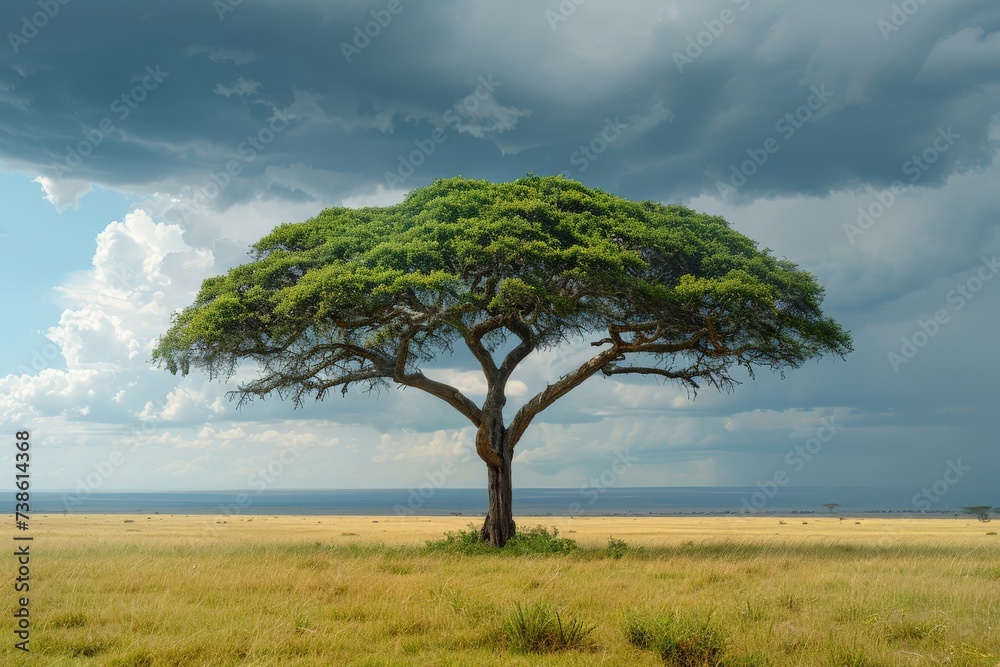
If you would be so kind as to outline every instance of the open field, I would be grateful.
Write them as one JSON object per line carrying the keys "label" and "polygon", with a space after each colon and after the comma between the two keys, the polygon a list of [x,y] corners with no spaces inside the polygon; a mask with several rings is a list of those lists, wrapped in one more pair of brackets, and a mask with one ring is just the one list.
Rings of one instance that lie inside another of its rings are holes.
{"label": "open field", "polygon": [[[985,524],[966,519],[847,519],[818,515],[778,518],[521,518],[518,527],[555,526],[580,546],[569,553],[522,556],[476,555],[426,550],[425,541],[466,527],[473,517],[326,517],[114,515],[34,516],[31,570],[31,655],[12,650],[12,634],[0,652],[4,664],[153,666],[166,665],[620,665],[707,664],[662,657],[644,631],[690,627],[688,636],[718,645],[713,661],[732,666],[771,665],[1000,665],[1000,536],[988,535],[1000,522]],[[594,628],[579,647],[542,654],[517,652],[501,623],[517,606],[535,603],[561,610],[560,621],[577,619]],[[608,550],[608,536],[625,541],[627,549]],[[15,604],[10,593],[4,613],[9,625]],[[16,566],[8,559],[9,581]]]}

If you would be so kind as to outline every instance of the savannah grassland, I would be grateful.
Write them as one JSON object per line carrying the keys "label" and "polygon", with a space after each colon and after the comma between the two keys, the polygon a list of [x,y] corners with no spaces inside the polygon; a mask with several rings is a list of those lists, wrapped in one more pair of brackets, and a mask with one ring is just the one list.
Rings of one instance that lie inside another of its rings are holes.
{"label": "savannah grassland", "polygon": [[[984,665],[1000,665],[1000,536],[988,535],[1000,522],[978,523],[969,519],[838,519],[831,516],[744,518],[521,518],[518,527],[555,526],[579,545],[573,552],[516,556],[428,550],[425,543],[466,527],[470,517],[218,517],[149,515],[54,515],[33,517],[30,656],[14,650],[11,632],[0,652],[3,664],[145,666],[174,665],[702,665]],[[578,646],[538,653],[519,651],[504,624],[517,608],[558,610],[566,628],[576,621],[593,629]],[[662,653],[663,633],[674,633],[673,653]],[[5,611],[9,629],[14,605],[11,591]],[[609,535],[625,543],[608,550]]]}

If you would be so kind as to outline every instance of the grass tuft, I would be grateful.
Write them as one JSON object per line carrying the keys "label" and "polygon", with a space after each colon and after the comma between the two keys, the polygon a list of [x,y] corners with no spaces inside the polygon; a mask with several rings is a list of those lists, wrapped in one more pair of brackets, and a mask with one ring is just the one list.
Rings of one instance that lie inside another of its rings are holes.
{"label": "grass tuft", "polygon": [[617,559],[621,559],[629,550],[629,545],[623,540],[614,538],[612,535],[608,538],[607,554],[610,558]]}
{"label": "grass tuft", "polygon": [[584,624],[580,619],[564,615],[550,604],[536,603],[527,607],[517,604],[514,608],[501,622],[501,630],[505,643],[512,651],[520,653],[548,653],[583,647],[587,638],[595,628]]}
{"label": "grass tuft", "polygon": [[710,616],[702,620],[692,615],[683,616],[672,613],[666,615],[649,617],[633,616],[626,618],[624,630],[628,642],[637,648],[654,651],[665,663],[679,667],[718,667],[729,663],[723,661],[726,645],[726,639],[719,627],[712,622]]}

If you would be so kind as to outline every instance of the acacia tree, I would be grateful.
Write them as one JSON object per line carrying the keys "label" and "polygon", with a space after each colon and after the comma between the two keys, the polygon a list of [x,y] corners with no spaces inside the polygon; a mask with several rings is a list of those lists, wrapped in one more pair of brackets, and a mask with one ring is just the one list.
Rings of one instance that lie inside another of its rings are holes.
{"label": "acacia tree", "polygon": [[[244,401],[273,394],[300,402],[358,385],[369,390],[392,384],[422,390],[449,404],[474,425],[476,451],[487,466],[489,505],[480,539],[500,547],[516,532],[512,512],[511,460],[516,446],[537,415],[592,376],[642,375],[680,383],[695,391],[703,384],[728,391],[735,383],[733,368],[784,370],[826,353],[842,356],[851,350],[850,335],[820,311],[823,290],[809,274],[759,248],[720,217],[699,214],[682,206],[629,201],[564,178],[530,176],[513,182],[499,183],[452,178],[410,192],[402,203],[388,207],[356,209],[332,208],[305,222],[279,226],[253,246],[253,261],[204,282],[194,304],[179,312],[153,352],[153,359],[174,374],[201,367],[212,377],[231,378],[241,361],[255,361],[259,374],[230,393]],[[517,367],[534,351],[581,342],[597,348],[591,358],[526,400],[507,423],[505,419],[506,385]],[[455,345],[466,345],[482,369],[487,385],[485,399],[478,405],[457,388],[424,375],[420,364],[452,351]]]}
{"label": "acacia tree", "polygon": [[838,508],[842,505],[835,503],[828,503],[823,505],[825,507],[832,513]]}
{"label": "acacia tree", "polygon": [[965,510],[969,513],[977,517],[980,522],[990,522],[991,518],[988,516],[993,508],[987,505],[982,505],[980,506],[976,506],[962,507],[961,509]]}

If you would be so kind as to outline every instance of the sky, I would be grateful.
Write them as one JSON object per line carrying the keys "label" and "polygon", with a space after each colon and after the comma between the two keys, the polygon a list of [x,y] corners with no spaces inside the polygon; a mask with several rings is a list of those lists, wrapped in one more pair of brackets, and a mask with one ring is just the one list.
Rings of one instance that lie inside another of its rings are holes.
{"label": "sky", "polygon": [[[473,431],[452,408],[414,390],[338,396],[297,409],[274,398],[237,409],[224,384],[197,373],[177,378],[150,363],[150,353],[173,313],[191,302],[202,280],[246,261],[248,246],[280,223],[306,221],[328,206],[390,205],[437,178],[459,175],[498,181],[557,173],[629,199],[677,203],[726,218],[734,228],[814,274],[826,290],[825,311],[852,332],[856,350],[844,359],[821,359],[780,376],[764,371],[727,394],[706,390],[691,398],[683,388],[641,379],[593,378],[537,418],[515,452],[515,487],[758,486],[764,495],[779,486],[894,486],[919,509],[1000,503],[997,402],[1000,184],[1000,6],[991,0],[808,3],[771,0],[648,1],[570,0],[451,1],[181,0],[165,3],[8,0],[0,5],[0,265],[4,319],[0,363],[0,418],[7,432],[31,431],[33,487],[86,493],[122,489],[373,488],[481,487],[486,468],[471,450]],[[512,408],[585,359],[591,346],[578,342],[530,356],[508,386]],[[481,399],[485,384],[466,355],[438,359],[427,372]],[[0,457],[12,469],[13,447]]]}

